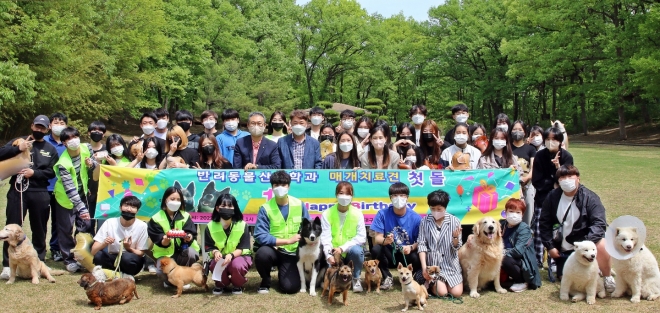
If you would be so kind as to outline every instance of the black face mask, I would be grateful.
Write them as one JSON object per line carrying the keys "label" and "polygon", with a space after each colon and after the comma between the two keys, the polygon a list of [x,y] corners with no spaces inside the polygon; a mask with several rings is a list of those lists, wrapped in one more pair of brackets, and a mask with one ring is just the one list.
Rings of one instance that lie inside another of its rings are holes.
{"label": "black face mask", "polygon": [[319,142],[322,142],[326,140],[331,141],[332,141],[332,136],[330,135],[321,135],[323,136],[319,136]]}
{"label": "black face mask", "polygon": [[215,147],[212,145],[207,145],[202,148],[203,153],[208,156],[213,155],[213,154],[215,151]]}
{"label": "black face mask", "polygon": [[434,141],[434,137],[432,133],[423,133],[422,136],[423,141],[427,142],[431,142]]}
{"label": "black face mask", "polygon": [[137,213],[129,212],[122,211],[121,213],[121,217],[127,221],[129,221],[135,218],[136,214]]}
{"label": "black face mask", "polygon": [[412,136],[400,136],[399,138],[402,140],[408,140],[412,141]]}
{"label": "black face mask", "polygon": [[91,132],[90,135],[91,140],[95,142],[100,142],[103,138],[103,133],[99,132]]}
{"label": "black face mask", "polygon": [[191,123],[189,122],[177,122],[177,125],[181,127],[182,128],[184,132],[186,132],[190,129],[191,125]]}
{"label": "black face mask", "polygon": [[222,208],[218,208],[220,209],[216,209],[219,214],[215,216],[214,222],[220,222],[221,219],[228,220],[232,218],[234,214],[234,210],[232,209]]}
{"label": "black face mask", "polygon": [[36,140],[42,140],[44,137],[45,135],[46,134],[40,131],[33,131],[32,133],[32,137]]}
{"label": "black face mask", "polygon": [[274,123],[271,123],[272,128],[277,131],[279,131],[283,129],[284,125],[284,123],[272,122]]}

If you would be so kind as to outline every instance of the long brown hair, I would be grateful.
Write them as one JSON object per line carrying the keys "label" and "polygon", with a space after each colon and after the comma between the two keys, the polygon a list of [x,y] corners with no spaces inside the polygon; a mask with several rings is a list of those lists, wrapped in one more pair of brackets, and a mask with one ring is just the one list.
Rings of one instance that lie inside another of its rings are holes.
{"label": "long brown hair", "polygon": [[214,136],[204,133],[200,136],[199,141],[198,148],[198,152],[200,160],[200,165],[206,164],[206,159],[203,152],[203,143],[205,139],[209,139],[214,147],[214,152],[212,157],[213,163],[217,168],[226,168],[230,162],[224,157],[222,155],[216,139]]}
{"label": "long brown hair", "polygon": [[343,153],[340,148],[340,143],[342,136],[346,135],[350,137],[352,141],[353,145],[353,149],[350,151],[349,160],[350,169],[357,167],[359,167],[360,161],[357,152],[357,147],[358,143],[356,138],[352,134],[345,131],[343,131],[336,137],[337,143],[337,151],[335,152],[335,156],[334,169],[341,169],[341,156]]}
{"label": "long brown hair", "polygon": [[387,125],[386,123],[385,126],[381,125],[378,125],[371,128],[370,132],[369,149],[367,157],[370,167],[374,169],[382,169],[378,168],[375,149],[371,141],[375,133],[381,132],[385,138],[386,142],[383,148],[383,160],[382,165],[386,170],[389,166],[390,160],[390,155],[387,141],[389,138],[389,131],[385,128]]}
{"label": "long brown hair", "polygon": [[510,138],[508,134],[499,128],[496,128],[492,130],[490,138],[488,145],[483,154],[483,158],[484,157],[490,158],[494,151],[493,141],[498,134],[502,134],[504,136],[504,140],[506,140],[506,146],[502,150],[502,154],[503,164],[499,167],[506,168],[513,164],[513,157]]}
{"label": "long brown hair", "polygon": [[[428,160],[431,164],[435,165],[440,164],[440,159],[442,152],[442,147],[438,144],[435,139],[431,148],[426,142],[420,143],[420,148],[421,146],[424,153],[424,159]],[[420,142],[422,139],[423,130],[428,127],[432,127],[432,133],[439,137],[441,136],[440,131],[437,125],[433,120],[427,119],[422,124],[420,131],[422,132],[420,135]]]}

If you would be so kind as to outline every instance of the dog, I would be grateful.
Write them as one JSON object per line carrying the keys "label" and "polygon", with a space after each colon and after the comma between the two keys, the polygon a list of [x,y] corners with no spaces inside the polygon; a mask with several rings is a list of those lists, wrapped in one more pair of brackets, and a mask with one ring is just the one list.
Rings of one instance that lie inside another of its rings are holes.
{"label": "dog", "polygon": [[[26,149],[26,150],[11,158],[1,161],[0,162],[0,181],[17,174],[19,172],[24,169],[29,168],[33,164],[30,157],[31,153],[31,149]],[[26,140],[22,138],[17,138],[12,144],[12,146],[17,147]],[[33,140],[30,135],[27,140]]]}
{"label": "dog", "polygon": [[92,273],[86,273],[81,276],[77,283],[85,289],[90,304],[95,304],[95,310],[99,310],[102,305],[121,304],[130,302],[134,296],[139,299],[136,288],[136,284],[133,280],[125,278],[115,279],[111,281],[105,282],[98,281]]}
{"label": "dog", "polygon": [[382,274],[378,266],[379,264],[379,260],[371,260],[363,262],[363,268],[366,268],[365,275],[365,282],[367,285],[367,293],[371,292],[371,286],[374,282],[376,286],[376,293],[380,293],[380,286],[382,278]]}
{"label": "dog", "polygon": [[195,184],[192,182],[189,183],[186,188],[182,188],[184,187],[177,181],[175,181],[174,186],[175,188],[179,188],[182,192],[184,199],[183,199],[185,211],[188,212],[195,212],[194,200],[195,192]]}
{"label": "dog", "polygon": [[0,241],[7,241],[9,246],[8,250],[10,273],[10,277],[6,284],[14,284],[16,277],[30,279],[33,284],[38,284],[40,277],[46,278],[51,283],[57,282],[52,276],[62,275],[66,272],[51,270],[38,257],[38,255],[32,244],[25,234],[20,226],[16,224],[8,224],[0,232]]}
{"label": "dog", "polygon": [[221,190],[215,190],[215,181],[210,181],[212,182],[208,183],[203,192],[202,196],[199,201],[197,208],[198,213],[199,212],[212,213],[215,207],[216,201],[221,195],[226,194],[230,192],[229,186]]}
{"label": "dog", "polygon": [[348,305],[347,299],[349,290],[352,286],[352,279],[354,267],[352,261],[350,261],[345,265],[341,260],[341,255],[337,252],[334,256],[336,261],[335,265],[330,267],[326,270],[325,275],[322,298],[327,291],[328,293],[328,304],[331,305],[334,299],[334,294],[337,292],[342,293],[344,306]]}
{"label": "dog", "polygon": [[397,268],[404,298],[405,306],[401,311],[404,312],[408,310],[409,305],[411,301],[415,303],[420,311],[425,309],[423,307],[425,306],[429,296],[426,288],[420,285],[414,280],[412,271],[413,269],[412,264],[410,264],[405,268],[399,261]]}
{"label": "dog", "polygon": [[168,280],[171,284],[177,287],[177,293],[171,297],[174,298],[178,298],[182,294],[183,286],[192,282],[197,286],[204,287],[208,292],[207,277],[204,273],[204,270],[202,265],[198,263],[194,263],[191,267],[177,265],[175,261],[168,257],[163,257],[161,260],[161,268],[163,272],[167,274]]}
{"label": "dog", "polygon": [[569,301],[569,296],[573,294],[572,302],[578,302],[586,298],[587,303],[591,305],[595,303],[596,293],[601,299],[606,296],[603,279],[599,277],[599,269],[596,261],[597,251],[596,245],[591,241],[574,242],[575,251],[567,258],[564,267],[560,290],[560,300]]}
{"label": "dog", "polygon": [[[660,271],[658,267],[658,263],[654,256],[646,246],[642,245],[641,249],[636,255],[629,259],[625,260],[619,260],[612,257],[612,265],[618,274],[615,278],[616,284],[615,290],[611,295],[612,298],[624,296],[624,293],[632,295],[630,301],[634,303],[639,303],[641,297],[654,302],[660,295]],[[617,227],[614,247],[623,254],[632,252],[639,245],[637,227]]]}
{"label": "dog", "polygon": [[438,266],[427,266],[427,273],[431,279],[430,281],[426,281],[425,284],[425,288],[429,288],[431,283],[436,283],[440,277],[440,267]]}
{"label": "dog", "polygon": [[[303,219],[302,225],[300,231],[300,239],[296,253],[297,263],[301,284],[300,294],[306,292],[307,279],[309,278],[309,286],[310,296],[316,296],[317,294],[315,289],[317,284],[318,274],[325,270],[327,266],[325,255],[320,240],[322,229],[320,217],[316,217],[312,223],[308,219]],[[322,273],[320,277],[324,277]]]}
{"label": "dog", "polygon": [[484,217],[477,222],[473,227],[473,234],[469,236],[467,243],[460,248],[458,252],[459,260],[462,270],[464,281],[466,281],[470,290],[470,297],[475,298],[480,297],[479,290],[485,286],[489,282],[494,281],[495,290],[499,293],[505,293],[508,291],[500,286],[500,272],[503,256],[503,248],[502,231],[499,223],[490,217]]}

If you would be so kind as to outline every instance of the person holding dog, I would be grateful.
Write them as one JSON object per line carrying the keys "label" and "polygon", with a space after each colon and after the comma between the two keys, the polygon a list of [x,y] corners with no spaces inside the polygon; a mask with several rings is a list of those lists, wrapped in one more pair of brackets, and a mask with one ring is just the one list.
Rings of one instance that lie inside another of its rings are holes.
{"label": "person holding dog", "polygon": [[216,266],[227,266],[223,271],[221,280],[216,280],[213,295],[220,295],[224,293],[224,289],[233,284],[232,294],[239,295],[243,293],[243,287],[247,281],[247,273],[252,264],[250,235],[247,223],[243,221],[243,215],[234,196],[230,194],[222,194],[217,200],[211,217],[212,221],[207,226],[205,233],[205,250],[211,257],[210,269],[212,273]]}
{"label": "person holding dog", "polygon": [[301,288],[296,253],[299,241],[301,237],[299,233],[303,218],[310,220],[309,212],[300,200],[289,195],[291,179],[290,175],[281,169],[271,175],[270,180],[274,197],[264,204],[259,210],[254,232],[254,236],[256,249],[255,262],[257,270],[262,280],[258,290],[258,294],[268,294],[271,286],[271,267],[278,266],[278,281],[280,289],[283,293],[291,294],[299,292]]}
{"label": "person holding dog", "polygon": [[341,255],[344,265],[353,260],[354,269],[353,272],[353,285],[352,287],[354,292],[362,292],[363,290],[360,280],[361,272],[364,260],[364,252],[362,246],[366,241],[366,229],[362,212],[351,204],[354,193],[353,185],[349,182],[343,181],[337,184],[335,195],[338,203],[323,212],[321,220],[322,229],[321,242],[329,265],[333,266],[339,261],[334,258],[335,252]]}
{"label": "person holding dog", "polygon": [[525,201],[511,198],[505,204],[506,219],[501,222],[503,231],[504,255],[502,263],[502,272],[506,273],[509,279],[500,283],[504,288],[508,288],[514,292],[521,292],[527,289],[534,290],[541,286],[541,279],[535,254],[530,226],[522,221],[526,210]]}
{"label": "person holding dog", "polygon": [[[199,246],[195,238],[197,237],[197,229],[190,216],[185,210],[184,199],[181,189],[174,187],[169,187],[164,193],[161,203],[161,210],[152,217],[148,224],[148,234],[153,243],[153,256],[157,261],[156,265],[157,269],[157,275],[163,279],[165,287],[171,286],[168,282],[167,274],[162,272],[161,267],[161,258],[166,257],[170,257],[179,265],[190,266],[199,259]],[[185,237],[181,238],[175,237],[169,238],[167,232],[174,229],[185,231]]]}

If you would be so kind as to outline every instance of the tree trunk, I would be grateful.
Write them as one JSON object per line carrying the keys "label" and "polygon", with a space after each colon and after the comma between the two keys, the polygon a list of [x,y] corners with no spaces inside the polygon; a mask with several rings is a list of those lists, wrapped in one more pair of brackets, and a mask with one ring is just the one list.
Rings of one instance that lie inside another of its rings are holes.
{"label": "tree trunk", "polygon": [[644,119],[645,124],[649,124],[652,122],[648,108],[647,100],[646,102],[644,99],[641,105],[641,112]]}
{"label": "tree trunk", "polygon": [[627,137],[625,125],[625,108],[623,104],[624,103],[620,104],[618,108],[619,126],[620,140],[627,140]]}
{"label": "tree trunk", "polygon": [[340,82],[340,90],[339,101],[340,103],[344,103],[343,99],[343,95],[344,89],[343,91],[344,79],[344,72],[341,73]]}
{"label": "tree trunk", "polygon": [[587,114],[586,109],[586,96],[584,92],[580,92],[580,98],[581,118],[582,130],[584,135],[587,136],[588,134]]}
{"label": "tree trunk", "polygon": [[310,106],[313,106],[314,102],[314,100],[311,83],[311,79],[308,75],[307,77],[307,83],[309,103]]}
{"label": "tree trunk", "polygon": [[514,92],[513,110],[514,112],[513,117],[513,121],[514,121],[518,120],[519,106],[519,100],[518,95],[520,95],[516,92]]}

